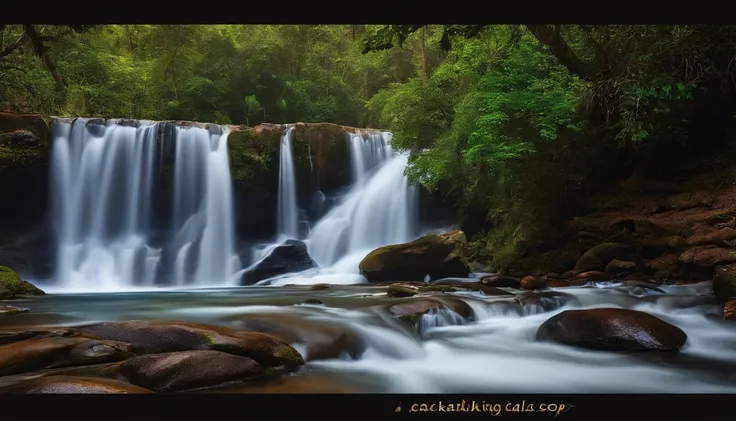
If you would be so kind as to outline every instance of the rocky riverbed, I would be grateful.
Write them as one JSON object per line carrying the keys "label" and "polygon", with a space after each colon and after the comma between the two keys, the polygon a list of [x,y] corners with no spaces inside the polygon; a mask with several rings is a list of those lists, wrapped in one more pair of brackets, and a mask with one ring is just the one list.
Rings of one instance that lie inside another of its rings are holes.
{"label": "rocky riverbed", "polygon": [[723,318],[723,306],[713,294],[712,281],[677,286],[644,282],[581,280],[562,285],[523,291],[534,282],[507,277],[489,276],[422,283],[256,287],[206,290],[24,296],[1,304],[28,310],[0,316],[0,390],[4,393],[311,393],[534,392],[736,392],[736,354],[736,326]]}

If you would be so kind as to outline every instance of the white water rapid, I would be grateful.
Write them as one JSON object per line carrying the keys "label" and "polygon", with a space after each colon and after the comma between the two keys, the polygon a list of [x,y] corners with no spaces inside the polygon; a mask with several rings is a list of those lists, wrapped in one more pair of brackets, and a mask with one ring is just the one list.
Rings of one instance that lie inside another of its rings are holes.
{"label": "white water rapid", "polygon": [[404,173],[407,163],[408,155],[395,153],[391,147],[391,133],[370,133],[365,141],[360,133],[351,137],[350,146],[354,185],[340,203],[323,217],[312,230],[308,242],[310,255],[322,266],[331,266],[346,258],[353,262],[357,272],[357,262],[373,249],[381,246],[409,241],[417,235],[416,219],[418,198],[418,189],[414,186],[410,186]]}
{"label": "white water rapid", "polygon": [[[227,148],[227,132],[225,128],[209,130],[196,127],[176,127],[172,226],[174,234],[162,247],[151,247],[150,228],[156,195],[155,181],[163,171],[163,141],[157,140],[162,123],[140,122],[140,127],[123,126],[109,120],[105,126],[80,118],[71,123],[59,119],[53,122],[54,137],[52,157],[52,189],[58,246],[57,267],[54,287],[67,291],[113,291],[157,285],[163,277],[173,286],[208,286],[229,284],[239,263],[233,249],[233,206]],[[173,256],[173,262],[165,265],[165,255]]]}

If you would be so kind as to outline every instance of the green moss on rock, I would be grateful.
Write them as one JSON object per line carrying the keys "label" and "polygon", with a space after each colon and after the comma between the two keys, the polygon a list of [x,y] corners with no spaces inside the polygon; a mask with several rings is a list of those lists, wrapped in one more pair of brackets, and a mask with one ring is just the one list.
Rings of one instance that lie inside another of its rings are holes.
{"label": "green moss on rock", "polygon": [[[0,266],[0,298],[5,294],[5,298],[12,298],[17,295],[43,295],[45,291],[43,291],[27,281],[22,280],[16,272],[9,268],[4,266]],[[3,289],[8,292],[3,293]]]}

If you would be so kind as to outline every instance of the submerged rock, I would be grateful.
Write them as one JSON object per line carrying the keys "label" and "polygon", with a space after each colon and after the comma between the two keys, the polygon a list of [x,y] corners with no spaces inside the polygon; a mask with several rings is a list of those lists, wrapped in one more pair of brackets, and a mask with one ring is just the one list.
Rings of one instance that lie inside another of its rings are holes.
{"label": "submerged rock", "polygon": [[111,379],[59,375],[55,376],[45,376],[29,380],[1,391],[0,393],[9,394],[122,394],[145,393],[153,393],[152,391],[127,383]]}
{"label": "submerged rock", "polygon": [[230,354],[218,351],[181,351],[183,352],[164,353],[140,356],[128,360],[118,366],[118,378],[141,387],[162,393],[189,390],[218,385],[231,382],[252,380],[262,377],[264,373],[262,367],[255,361],[249,358]]}
{"label": "submerged rock", "polygon": [[431,279],[437,279],[449,277],[467,277],[470,272],[459,256],[457,249],[463,242],[465,237],[463,231],[454,231],[441,235],[428,235],[407,243],[385,246],[372,251],[360,263],[359,268],[361,273],[370,282],[399,282],[403,281],[416,282],[424,281],[427,276]]}
{"label": "submerged rock", "polygon": [[585,310],[567,310],[552,317],[542,324],[539,328],[536,335],[537,340],[549,340],[572,346],[599,350],[620,351],[646,351],[677,352],[686,343],[687,335],[679,328],[647,313],[633,310],[617,308],[598,308]]}
{"label": "submerged rock", "polygon": [[309,256],[306,244],[302,241],[289,239],[282,244],[274,248],[269,255],[243,274],[241,281],[241,285],[252,285],[262,280],[289,273],[299,272],[318,267],[317,263]]}
{"label": "submerged rock", "polygon": [[25,308],[6,306],[0,305],[0,316],[5,316],[29,311],[29,309]]}
{"label": "submerged rock", "polygon": [[288,369],[295,369],[305,363],[300,354],[288,344],[268,335],[254,332],[239,332],[231,329],[200,324],[174,321],[155,321],[140,320],[136,321],[102,323],[84,326],[76,329],[82,336],[98,337],[102,339],[123,341],[132,344],[135,348],[136,353],[142,354],[200,350],[215,350],[251,358],[261,364],[264,368],[281,367]]}
{"label": "submerged rock", "polygon": [[47,337],[27,340],[13,343],[8,345],[0,346],[0,375],[8,375],[43,369],[81,365],[88,365],[109,362],[120,361],[133,356],[133,347],[127,343],[111,340],[100,340],[77,337],[73,338],[67,337]]}

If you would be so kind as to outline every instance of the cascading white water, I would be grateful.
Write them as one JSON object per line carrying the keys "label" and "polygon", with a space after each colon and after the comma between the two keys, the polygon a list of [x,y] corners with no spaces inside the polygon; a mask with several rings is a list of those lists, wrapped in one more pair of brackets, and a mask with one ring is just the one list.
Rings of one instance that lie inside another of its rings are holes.
{"label": "cascading white water", "polygon": [[417,229],[415,221],[418,198],[418,189],[414,186],[410,186],[404,173],[408,158],[408,154],[396,154],[391,147],[391,133],[370,133],[365,141],[361,133],[350,137],[351,162],[353,171],[354,184],[342,202],[326,214],[312,230],[308,239],[309,254],[322,266],[330,266],[345,258],[350,258],[345,266],[355,266],[353,271],[357,271],[357,261],[376,247],[409,241],[415,238]]}
{"label": "cascading white water", "polygon": [[[157,142],[160,123],[144,122],[138,128],[119,125],[110,120],[106,126],[92,124],[88,127],[89,120],[79,118],[73,124],[60,120],[54,120],[54,139],[52,155],[52,186],[55,224],[58,236],[56,286],[68,291],[97,291],[126,289],[136,286],[155,285],[161,272],[162,249],[149,246],[150,223],[156,194],[154,180],[161,169]],[[176,252],[174,267],[169,269],[172,282],[177,285],[188,283],[199,285],[225,284],[231,280],[237,261],[233,249],[233,230],[232,199],[227,149],[227,130],[220,136],[200,127],[176,128],[175,181],[172,221],[175,234],[165,247]],[[189,274],[185,264],[194,255],[198,264],[193,274]],[[198,249],[191,249],[198,242]]]}
{"label": "cascading white water", "polygon": [[277,233],[279,237],[283,239],[288,238],[295,239],[299,238],[298,214],[298,210],[296,198],[295,173],[292,154],[291,140],[294,127],[287,128],[281,138],[280,149],[279,183],[278,190],[277,217]]}

